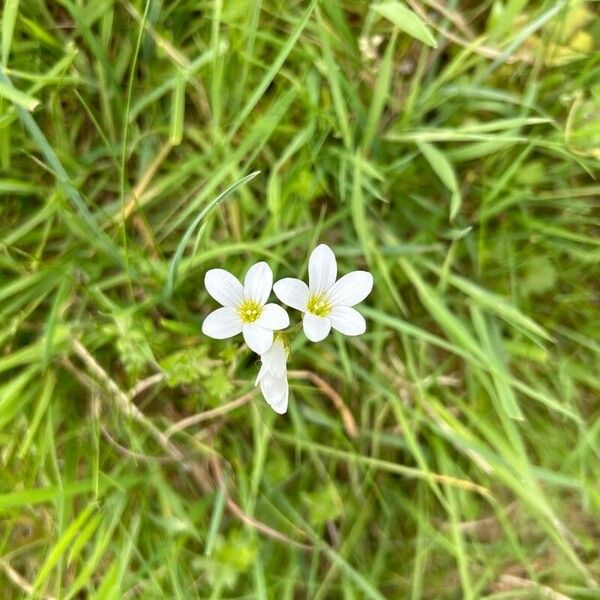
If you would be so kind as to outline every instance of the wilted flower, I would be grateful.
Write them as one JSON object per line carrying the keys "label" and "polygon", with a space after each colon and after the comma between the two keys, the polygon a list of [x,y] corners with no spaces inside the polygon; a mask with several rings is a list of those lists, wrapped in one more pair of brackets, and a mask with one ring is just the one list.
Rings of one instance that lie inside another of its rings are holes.
{"label": "wilted flower", "polygon": [[209,294],[223,306],[209,314],[203,322],[202,330],[205,335],[217,339],[226,339],[241,333],[250,349],[259,354],[267,353],[273,342],[273,331],[286,328],[289,324],[289,316],[281,306],[273,303],[266,304],[273,285],[273,274],[267,263],[263,261],[252,266],[246,274],[243,286],[235,276],[223,269],[210,269],[205,276],[205,286]]}
{"label": "wilted flower", "polygon": [[288,404],[289,388],[287,378],[287,352],[282,339],[276,338],[269,350],[261,355],[261,360],[262,364],[256,380],[255,385],[260,385],[263,396],[276,413],[283,414],[287,411]]}
{"label": "wilted flower", "polygon": [[366,298],[373,288],[373,276],[367,271],[354,271],[343,276],[337,281],[337,265],[334,253],[327,245],[322,244],[313,250],[309,258],[309,286],[299,279],[285,278],[275,283],[273,289],[279,300],[291,307],[304,312],[303,329],[308,339],[314,342],[322,341],[329,334],[331,327],[346,335],[355,336],[365,332],[366,326],[364,317],[352,307]]}

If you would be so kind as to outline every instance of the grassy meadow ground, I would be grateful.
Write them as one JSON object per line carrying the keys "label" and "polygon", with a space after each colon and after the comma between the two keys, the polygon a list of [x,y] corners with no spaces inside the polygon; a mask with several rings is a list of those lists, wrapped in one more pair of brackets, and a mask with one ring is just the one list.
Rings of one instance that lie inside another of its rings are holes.
{"label": "grassy meadow ground", "polygon": [[[549,598],[600,599],[600,91],[600,23],[598,2],[517,0],[369,2],[365,0],[4,0],[0,13],[0,599],[20,598],[318,598]],[[278,277],[305,276],[308,253],[321,241],[335,249],[341,273],[367,267],[375,276],[375,289],[361,308],[369,327],[359,339],[334,335],[315,345],[299,333],[292,342],[290,411],[279,417],[252,391],[258,361],[238,339],[216,342],[201,335],[201,322],[217,306],[202,287],[205,270],[221,266],[241,276],[252,262],[267,260]]]}

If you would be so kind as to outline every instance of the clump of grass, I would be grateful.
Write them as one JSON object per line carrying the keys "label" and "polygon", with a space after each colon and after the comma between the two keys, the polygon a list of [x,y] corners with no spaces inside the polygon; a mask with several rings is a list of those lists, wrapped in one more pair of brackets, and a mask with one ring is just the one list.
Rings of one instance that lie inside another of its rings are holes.
{"label": "clump of grass", "polygon": [[[599,22],[591,2],[484,3],[468,8],[437,2],[136,2],[6,0],[2,8],[0,59],[0,585],[2,598],[193,598],[246,597],[377,598],[510,597],[593,598],[599,594],[598,530],[600,311],[598,305],[600,112]],[[209,307],[200,282],[206,269],[220,265],[239,273],[258,258],[267,260],[279,276],[295,274],[318,241],[332,244],[345,268],[367,267],[375,274],[376,287],[364,310],[370,330],[361,340],[333,336],[317,347],[298,338],[289,414],[278,418],[252,389],[253,360],[248,351],[201,337],[200,324]]]}

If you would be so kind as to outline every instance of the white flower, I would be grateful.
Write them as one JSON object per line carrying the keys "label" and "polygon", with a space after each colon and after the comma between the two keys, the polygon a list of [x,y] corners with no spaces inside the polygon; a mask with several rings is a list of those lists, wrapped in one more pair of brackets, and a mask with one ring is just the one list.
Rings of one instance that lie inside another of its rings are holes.
{"label": "white flower", "polygon": [[202,330],[205,335],[217,339],[225,339],[242,333],[246,343],[255,353],[264,354],[273,344],[273,331],[286,328],[289,324],[289,316],[281,306],[273,303],[266,304],[271,291],[273,282],[273,274],[266,262],[259,262],[251,267],[246,274],[243,287],[237,278],[224,269],[210,269],[205,276],[205,286],[209,294],[223,306],[209,314],[203,322]]}
{"label": "white flower", "polygon": [[287,352],[283,343],[280,339],[276,339],[273,343],[269,350],[261,355],[261,359],[262,365],[256,380],[255,385],[260,385],[262,394],[267,402],[277,414],[284,414],[287,410],[288,404],[289,388],[287,378]]}
{"label": "white flower", "polygon": [[276,282],[273,289],[276,295],[283,303],[304,313],[303,326],[306,337],[313,342],[321,341],[329,334],[331,327],[346,335],[355,336],[365,332],[366,326],[364,317],[352,307],[365,299],[373,288],[373,276],[367,271],[355,271],[347,274],[336,281],[337,273],[337,265],[334,253],[327,245],[321,244],[311,252],[309,260],[309,285],[298,279],[286,278]]}

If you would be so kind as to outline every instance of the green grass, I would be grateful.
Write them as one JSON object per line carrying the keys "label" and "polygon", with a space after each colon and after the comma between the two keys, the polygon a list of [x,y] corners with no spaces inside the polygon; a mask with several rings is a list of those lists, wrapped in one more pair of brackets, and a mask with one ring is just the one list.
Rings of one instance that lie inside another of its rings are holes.
{"label": "green grass", "polygon": [[[402,2],[242,0],[59,0],[5,0],[1,8],[0,81],[0,598],[129,598],[600,598],[600,304],[600,59],[598,2],[577,1]],[[375,275],[375,290],[362,307],[369,329],[361,339],[333,335],[315,346],[299,334],[292,343],[290,411],[280,418],[252,389],[258,363],[238,339],[218,343],[200,334],[201,320],[216,306],[202,286],[204,271],[220,265],[241,276],[251,263],[266,259],[278,277],[305,275],[308,253],[321,241],[334,247],[342,272],[366,267]]]}

